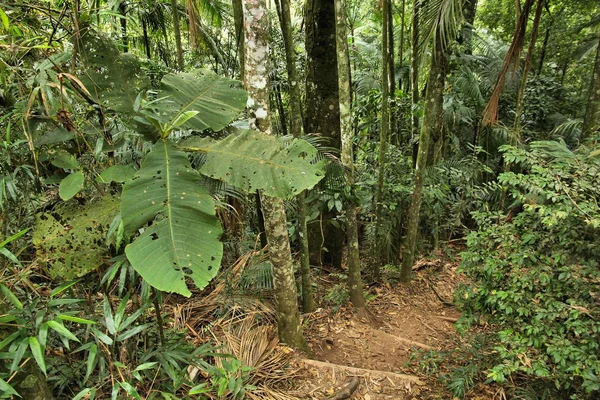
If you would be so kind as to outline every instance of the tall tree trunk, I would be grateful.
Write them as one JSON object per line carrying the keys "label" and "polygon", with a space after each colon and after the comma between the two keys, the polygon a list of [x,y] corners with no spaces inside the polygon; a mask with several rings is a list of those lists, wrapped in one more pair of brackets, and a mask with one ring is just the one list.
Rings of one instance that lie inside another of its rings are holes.
{"label": "tall tree trunk", "polygon": [[148,33],[146,20],[143,16],[138,14],[138,19],[142,21],[143,36],[145,52],[148,59],[152,59],[151,54],[149,36],[148,38]]}
{"label": "tall tree trunk", "polygon": [[171,8],[173,20],[175,37],[176,44],[177,58],[177,70],[183,71],[184,67],[183,52],[181,38],[181,34],[179,14],[179,10],[177,0],[171,0]]}
{"label": "tall tree trunk", "polygon": [[[353,193],[354,177],[353,134],[351,110],[351,92],[350,83],[348,79],[350,66],[348,60],[348,44],[346,28],[346,11],[345,0],[335,0],[335,20],[337,51],[337,65],[339,88],[339,103],[342,149],[341,161],[345,169],[345,183]],[[348,251],[348,286],[350,298],[353,305],[358,309],[365,307],[365,301],[362,286],[359,252],[356,205],[350,199],[346,199],[345,203]]]}
{"label": "tall tree trunk", "polygon": [[530,69],[532,56],[534,50],[541,17],[544,6],[545,0],[538,0],[537,6],[534,18],[528,49],[523,67],[520,85],[517,96],[515,118],[513,128],[513,134],[511,137],[511,145],[515,145],[520,141],[521,135],[521,118],[524,107],[524,97],[528,73]]}
{"label": "tall tree trunk", "polygon": [[[306,350],[307,346],[303,336],[298,309],[296,285],[290,247],[285,210],[282,200],[261,194],[266,233],[269,246],[269,254],[273,267],[273,279],[275,299],[277,304],[277,311],[278,331],[280,340],[288,345]],[[250,127],[266,134],[271,134],[269,100],[268,70],[269,50],[269,31],[268,10],[266,6],[266,0],[244,0],[244,24],[246,48],[245,85],[249,98],[248,104],[253,104],[248,109]],[[247,45],[252,42],[252,46]]]}
{"label": "tall tree trunk", "polygon": [[[337,58],[335,35],[335,23],[334,0],[306,0],[305,9],[305,31],[306,37],[305,44],[307,56],[306,77],[306,88],[304,130],[307,134],[317,133],[329,139],[328,146],[341,150],[340,127]],[[343,230],[331,222],[338,214],[334,210],[329,212],[323,212],[321,218],[323,225],[311,224],[309,231],[309,239],[312,262],[329,264],[336,268],[341,268],[343,245]],[[324,234],[324,243],[321,247],[321,230]]]}
{"label": "tall tree trunk", "polygon": [[380,133],[379,154],[379,166],[377,192],[376,201],[376,220],[375,235],[376,241],[374,262],[373,269],[373,275],[376,282],[380,280],[380,266],[387,263],[387,247],[384,240],[382,231],[383,205],[383,187],[385,172],[385,166],[387,150],[388,146],[391,120],[390,115],[390,58],[391,60],[390,49],[389,34],[391,29],[389,16],[391,11],[390,0],[383,0],[382,13],[382,72],[381,85],[382,91],[381,99],[382,103],[381,108]]}
{"label": "tall tree trunk", "polygon": [[411,41],[411,96],[412,108],[411,129],[412,135],[411,142],[413,142],[413,151],[412,155],[413,159],[413,165],[416,165],[418,150],[418,144],[415,142],[418,134],[419,119],[416,110],[419,100],[419,58],[418,54],[419,50],[419,26],[420,0],[413,0],[413,7]]}
{"label": "tall tree trunk", "polygon": [[234,21],[236,38],[238,58],[239,58],[240,72],[240,79],[244,82],[244,67],[245,63],[244,58],[244,45],[243,22],[244,17],[243,12],[242,0],[232,0],[232,4]]}
{"label": "tall tree trunk", "polygon": [[600,38],[597,45],[594,68],[589,90],[585,115],[582,128],[582,138],[584,139],[597,134],[600,129]]}
{"label": "tall tree trunk", "polygon": [[[280,20],[285,50],[291,111],[290,120],[290,129],[293,136],[297,138],[303,136],[303,125],[301,109],[301,96],[296,67],[296,57],[293,40],[291,21],[290,0],[282,0],[278,9],[280,12]],[[303,191],[296,198],[298,214],[298,223],[297,228],[300,247],[300,270],[302,281],[302,303],[304,312],[311,312],[315,310],[315,302],[312,290],[312,286],[310,270],[310,260],[308,236],[307,232],[305,194]]]}
{"label": "tall tree trunk", "polygon": [[478,0],[464,0],[463,7],[464,23],[461,36],[459,38],[459,43],[462,43],[465,47],[465,54],[472,54],[472,47],[473,27],[476,15]]}
{"label": "tall tree trunk", "polygon": [[119,14],[123,17],[120,17],[120,21],[121,37],[123,48],[123,52],[128,53],[128,44],[127,21],[126,17],[127,11],[127,6],[125,2],[121,1],[118,6]]}
{"label": "tall tree trunk", "polygon": [[405,239],[400,280],[408,284],[412,277],[412,268],[414,263],[416,246],[418,235],[418,226],[424,181],[425,171],[428,159],[430,138],[435,135],[439,135],[443,127],[444,114],[443,107],[443,94],[445,79],[445,58],[441,33],[438,28],[435,38],[436,42],[430,65],[425,101],[425,107],[423,119],[423,124],[420,135],[417,159],[414,175],[414,189],[408,214],[407,230]]}
{"label": "tall tree trunk", "polygon": [[[399,65],[402,71],[404,55],[404,40],[405,28],[406,0],[402,0],[401,7],[401,25],[400,38],[398,46],[398,57]],[[398,81],[398,89],[402,89],[403,85],[402,84],[402,73],[400,73]]]}

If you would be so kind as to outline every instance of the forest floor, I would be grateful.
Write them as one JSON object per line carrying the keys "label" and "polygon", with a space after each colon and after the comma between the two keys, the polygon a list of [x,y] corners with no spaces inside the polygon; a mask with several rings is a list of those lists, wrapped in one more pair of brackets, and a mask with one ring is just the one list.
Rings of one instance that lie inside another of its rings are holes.
{"label": "forest floor", "polygon": [[[423,259],[415,267],[415,278],[411,287],[387,284],[369,289],[370,296],[375,298],[368,302],[368,312],[358,316],[350,307],[344,307],[335,312],[330,309],[320,309],[309,315],[305,321],[305,335],[317,363],[298,361],[304,372],[295,382],[298,397],[308,399],[362,399],[366,400],[389,399],[452,399],[452,395],[439,380],[439,374],[449,373],[456,363],[435,363],[435,357],[431,357],[429,363],[424,361],[431,351],[450,351],[462,345],[453,323],[460,315],[451,303],[455,287],[464,279],[457,271],[457,263],[442,259]],[[500,398],[487,387],[476,387],[466,399],[487,399]],[[351,397],[344,396],[358,384]]]}
{"label": "forest floor", "polygon": [[[414,279],[410,287],[395,283],[393,272],[386,271],[386,284],[367,288],[367,312],[358,313],[349,305],[334,307],[335,301],[343,302],[344,286],[341,271],[323,271],[315,276],[318,290],[317,297],[323,301],[323,306],[312,313],[303,315],[304,333],[312,354],[307,355],[277,344],[275,314],[272,303],[247,296],[237,298],[227,291],[227,285],[235,284],[236,278],[221,282],[211,292],[191,299],[173,308],[176,325],[189,328],[191,338],[200,342],[216,341],[226,353],[232,354],[254,368],[253,383],[260,390],[251,392],[250,399],[373,400],[387,399],[402,400],[453,399],[452,394],[440,378],[463,366],[460,357],[454,357],[452,351],[458,349],[468,349],[466,339],[458,334],[454,324],[460,315],[452,303],[454,289],[466,279],[457,271],[459,264],[443,256],[420,260],[414,267]],[[471,389],[465,398],[472,400],[503,399],[503,392],[481,385]],[[249,253],[237,261],[230,274],[233,278],[246,268],[252,257]],[[215,319],[215,313],[220,309],[229,309],[219,318]]]}

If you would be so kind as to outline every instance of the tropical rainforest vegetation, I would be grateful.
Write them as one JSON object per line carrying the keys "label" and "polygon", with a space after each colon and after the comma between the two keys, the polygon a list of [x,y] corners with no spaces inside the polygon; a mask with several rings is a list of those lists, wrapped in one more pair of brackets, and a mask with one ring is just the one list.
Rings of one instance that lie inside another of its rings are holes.
{"label": "tropical rainforest vegetation", "polygon": [[[450,376],[431,376],[445,387],[445,396],[466,397],[477,383],[500,386],[505,398],[550,399],[592,399],[600,397],[600,10],[598,0],[306,0],[146,0],[15,0],[0,4],[0,398],[47,399],[278,398],[270,388],[282,383],[276,374],[258,377],[256,365],[272,362],[256,356],[253,364],[216,341],[196,341],[171,311],[195,299],[220,296],[203,323],[207,332],[225,315],[235,318],[251,314],[254,322],[237,333],[248,337],[275,327],[279,341],[309,355],[302,318],[318,309],[350,304],[357,316],[368,317],[374,287],[388,285],[409,290],[419,258],[440,253],[458,260],[462,278],[452,301],[462,315],[455,325],[467,346],[427,358],[457,366]],[[316,270],[337,281],[327,296],[319,296]],[[260,314],[258,303],[275,305],[271,317]]]}

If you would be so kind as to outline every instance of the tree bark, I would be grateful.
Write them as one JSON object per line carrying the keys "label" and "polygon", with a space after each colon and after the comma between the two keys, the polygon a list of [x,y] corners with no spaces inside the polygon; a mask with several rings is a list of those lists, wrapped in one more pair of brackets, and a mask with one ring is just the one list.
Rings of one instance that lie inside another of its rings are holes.
{"label": "tree bark", "polygon": [[423,124],[420,135],[418,152],[414,176],[414,189],[408,214],[407,232],[405,239],[400,280],[405,283],[410,283],[412,276],[412,267],[414,263],[416,246],[418,235],[418,226],[424,181],[425,170],[429,156],[429,147],[431,137],[439,133],[443,127],[444,114],[443,107],[443,94],[445,79],[445,58],[441,34],[438,28],[435,38],[437,42],[434,47],[434,51],[431,59],[425,101]]}
{"label": "tree bark", "polygon": [[374,262],[373,269],[373,277],[376,283],[380,280],[380,266],[388,263],[387,250],[382,232],[383,204],[383,184],[385,173],[385,165],[389,139],[391,118],[390,115],[390,59],[391,60],[389,35],[391,30],[390,21],[390,0],[383,0],[382,13],[382,75],[381,82],[382,94],[381,99],[382,103],[381,108],[380,133],[379,154],[379,166],[377,192],[376,201],[376,222],[375,233],[376,241]]}
{"label": "tree bark", "polygon": [[[340,126],[337,59],[336,50],[334,0],[306,0],[305,9],[306,36],[305,45],[307,55],[306,76],[306,88],[304,132],[309,134],[316,133],[329,139],[327,145],[341,150]],[[321,218],[323,224],[311,224],[309,231],[310,250],[313,263],[323,264],[329,264],[336,268],[341,268],[341,264],[343,245],[343,231],[331,222],[338,215],[335,211],[323,212]],[[321,229],[324,234],[323,246],[321,246]]]}
{"label": "tree bark", "polygon": [[[278,334],[281,341],[291,346],[306,350],[307,346],[304,338],[298,310],[296,285],[290,247],[285,210],[282,200],[261,194],[266,234],[269,245],[269,254],[273,267],[273,280],[275,299],[277,307]],[[244,25],[246,49],[245,80],[244,84],[248,93],[248,110],[250,127],[266,134],[271,134],[269,99],[268,67],[269,53],[269,30],[268,11],[266,5],[266,0],[244,0]]]}
{"label": "tree bark", "polygon": [[125,2],[121,1],[118,6],[119,12],[122,17],[120,19],[121,38],[123,47],[123,52],[126,53],[128,52],[128,45],[127,22],[126,16],[127,10],[127,6]]}
{"label": "tree bark", "polygon": [[582,138],[584,139],[597,134],[600,129],[600,39],[597,45],[594,68],[588,96],[585,115],[582,130]]}
{"label": "tree bark", "polygon": [[244,67],[245,63],[244,58],[244,45],[243,22],[243,11],[242,0],[232,0],[232,4],[234,21],[236,38],[238,56],[240,68],[240,79],[244,82]]}
{"label": "tree bark", "polygon": [[[285,50],[291,111],[290,120],[290,128],[292,135],[296,138],[303,137],[303,125],[301,107],[301,96],[296,67],[296,57],[293,40],[291,21],[290,0],[281,0],[280,7],[280,20]],[[310,259],[306,215],[305,193],[303,192],[296,197],[298,216],[298,220],[297,229],[300,248],[300,270],[302,281],[302,301],[303,311],[306,313],[314,311],[316,307],[312,287],[310,267]]]}
{"label": "tree bark", "polygon": [[[337,51],[337,61],[339,96],[339,105],[342,148],[341,160],[345,170],[345,184],[353,194],[354,176],[353,133],[351,111],[351,94],[350,83],[348,79],[350,66],[348,60],[348,45],[346,27],[346,11],[345,0],[335,0],[335,19]],[[355,308],[364,308],[365,302],[362,286],[359,252],[356,205],[348,198],[345,202],[348,250],[348,288],[351,301]]]}
{"label": "tree bark", "polygon": [[177,0],[171,0],[171,8],[173,20],[175,37],[176,44],[177,58],[177,66],[178,70],[183,71],[184,67],[183,52],[181,38],[181,33],[179,16],[179,12],[177,2]]}
{"label": "tree bark", "polygon": [[459,39],[459,43],[461,43],[464,45],[466,54],[472,54],[472,47],[473,27],[476,15],[478,0],[465,0],[463,6],[463,13],[465,21],[463,26],[462,33]]}
{"label": "tree bark", "polygon": [[413,165],[416,165],[419,144],[416,143],[416,139],[418,134],[419,118],[416,112],[416,108],[419,101],[419,59],[418,55],[419,49],[419,22],[418,18],[420,7],[420,0],[413,0],[413,7],[411,41],[411,94],[412,110],[411,127],[413,147]]}

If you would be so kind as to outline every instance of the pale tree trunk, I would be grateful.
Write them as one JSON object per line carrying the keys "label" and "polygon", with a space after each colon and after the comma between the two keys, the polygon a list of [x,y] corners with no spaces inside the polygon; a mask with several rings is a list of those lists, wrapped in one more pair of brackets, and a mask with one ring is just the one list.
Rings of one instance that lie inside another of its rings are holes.
{"label": "pale tree trunk", "polygon": [[[305,7],[305,44],[307,57],[306,74],[306,88],[304,130],[307,134],[318,134],[329,139],[327,145],[337,149],[341,149],[337,65],[335,34],[335,23],[334,0],[306,0]],[[335,210],[321,213],[321,224],[311,224],[309,228],[309,238],[312,263],[319,264],[330,264],[336,269],[341,267],[343,244],[343,231],[331,222],[339,214]]]}
{"label": "pale tree trunk", "polygon": [[436,42],[431,60],[425,99],[425,108],[414,175],[414,189],[408,214],[407,230],[404,245],[400,280],[405,283],[410,283],[412,276],[412,267],[414,263],[416,246],[418,235],[418,226],[424,181],[425,171],[429,156],[430,138],[435,135],[439,135],[443,127],[444,112],[443,107],[443,94],[445,79],[445,60],[442,40],[438,29],[435,38]]}
{"label": "pale tree trunk", "polygon": [[[280,22],[283,35],[286,59],[290,100],[290,129],[293,136],[297,138],[303,136],[303,125],[301,109],[301,96],[296,67],[296,58],[293,41],[291,21],[290,0],[281,0],[280,8]],[[301,192],[297,197],[298,224],[297,228],[300,247],[300,270],[302,281],[302,306],[305,313],[315,311],[315,304],[310,273],[310,259],[306,217],[305,193]]]}
{"label": "pale tree trunk", "polygon": [[389,40],[391,27],[390,22],[390,0],[383,0],[382,13],[382,75],[381,82],[382,94],[381,99],[382,103],[381,108],[380,134],[379,153],[379,169],[376,202],[376,220],[375,235],[376,241],[373,271],[374,279],[376,282],[380,280],[380,266],[387,263],[387,247],[382,233],[383,201],[383,187],[385,171],[385,163],[388,146],[391,121],[390,114],[390,59],[390,42]]}
{"label": "pale tree trunk", "polygon": [[[261,202],[263,209],[266,235],[269,245],[269,254],[273,267],[273,281],[275,298],[277,309],[278,332],[280,340],[288,345],[303,349],[308,349],[304,339],[298,309],[297,292],[288,234],[285,210],[282,200],[261,194]],[[268,11],[266,7],[266,0],[244,0],[244,25],[246,49],[245,80],[245,86],[248,93],[248,110],[250,127],[266,134],[271,134],[269,99],[268,65],[269,55],[269,30]]]}
{"label": "pale tree trunk", "polygon": [[[339,88],[339,104],[342,150],[341,160],[345,170],[345,180],[346,184],[353,194],[354,176],[353,135],[351,108],[351,92],[349,79],[348,44],[346,29],[346,17],[345,0],[335,0],[336,41],[337,45],[337,64]],[[362,286],[359,252],[356,205],[348,198],[345,203],[348,250],[348,288],[351,301],[355,308],[364,308],[365,302]]]}
{"label": "pale tree trunk", "polygon": [[586,109],[582,130],[582,138],[586,138],[598,134],[598,130],[600,130],[600,39],[597,45],[594,69],[588,95],[588,99]]}
{"label": "pale tree trunk", "polygon": [[173,19],[175,35],[177,56],[177,64],[178,70],[183,71],[184,67],[183,52],[181,38],[181,33],[179,16],[179,12],[177,2],[177,0],[171,0],[171,7]]}

